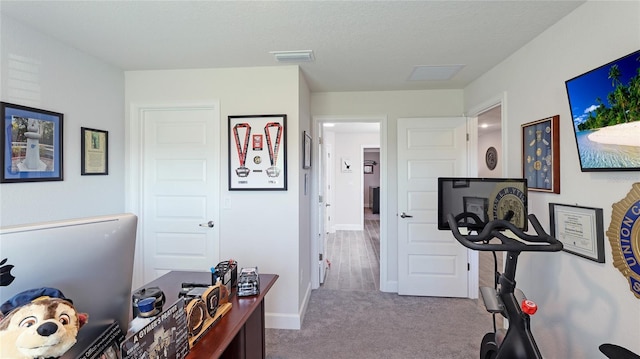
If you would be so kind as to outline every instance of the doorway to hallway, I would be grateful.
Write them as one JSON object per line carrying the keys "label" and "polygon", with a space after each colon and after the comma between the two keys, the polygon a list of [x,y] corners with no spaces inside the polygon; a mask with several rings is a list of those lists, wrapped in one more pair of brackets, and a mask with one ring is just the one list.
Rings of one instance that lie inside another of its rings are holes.
{"label": "doorway to hallway", "polygon": [[[381,146],[381,119],[372,118],[362,119],[352,118],[348,121],[332,118],[330,122],[326,119],[317,122],[322,145],[332,151],[321,159],[319,185],[322,190],[320,194],[320,208],[324,209],[325,225],[322,237],[325,239],[325,251],[321,259],[325,270],[321,272],[320,288],[356,290],[380,290],[382,279],[380,273],[385,264],[384,251],[384,237],[380,218],[384,203],[382,186],[385,170],[381,160],[384,150]],[[376,187],[376,209],[372,208],[370,189]]]}
{"label": "doorway to hallway", "polygon": [[[478,156],[477,160],[478,164],[478,177],[497,178],[504,177],[503,173],[504,163],[503,165],[502,126],[502,105],[499,104],[477,115],[478,131]],[[479,252],[479,286],[483,286],[494,287],[495,273],[496,269],[502,271],[503,259],[503,252],[496,252],[495,256],[490,252]],[[488,161],[488,154],[491,148],[496,155],[493,162]]]}
{"label": "doorway to hallway", "polygon": [[364,230],[338,230],[333,233],[329,233],[327,239],[327,256],[330,266],[321,289],[348,290],[379,291],[380,275],[380,213],[372,213],[371,208],[364,207]]}

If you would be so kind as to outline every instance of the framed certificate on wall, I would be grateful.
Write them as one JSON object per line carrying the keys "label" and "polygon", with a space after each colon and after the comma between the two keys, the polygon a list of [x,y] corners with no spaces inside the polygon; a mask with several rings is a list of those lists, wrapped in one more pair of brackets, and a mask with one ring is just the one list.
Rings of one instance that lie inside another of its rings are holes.
{"label": "framed certificate on wall", "polygon": [[563,243],[563,251],[592,260],[599,263],[604,263],[604,244],[603,211],[601,208],[596,208],[554,203],[549,203],[549,209],[551,228],[550,234]]}

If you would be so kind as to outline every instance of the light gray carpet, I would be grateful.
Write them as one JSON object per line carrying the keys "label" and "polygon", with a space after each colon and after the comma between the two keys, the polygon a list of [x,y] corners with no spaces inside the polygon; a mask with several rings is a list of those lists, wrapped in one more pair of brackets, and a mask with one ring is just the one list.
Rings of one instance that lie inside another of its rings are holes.
{"label": "light gray carpet", "polygon": [[395,358],[445,359],[450,358],[478,358],[481,337],[492,328],[491,316],[475,300],[425,297],[411,297],[374,291],[348,291],[321,289],[312,292],[307,312],[301,330],[288,330],[266,329],[266,343],[267,359],[286,359]]}

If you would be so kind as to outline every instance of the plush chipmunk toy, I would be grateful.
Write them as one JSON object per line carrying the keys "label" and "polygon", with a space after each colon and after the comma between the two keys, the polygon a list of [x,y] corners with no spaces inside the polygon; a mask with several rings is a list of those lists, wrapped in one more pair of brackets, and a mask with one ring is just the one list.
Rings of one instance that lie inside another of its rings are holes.
{"label": "plush chipmunk toy", "polygon": [[75,344],[78,331],[87,322],[88,316],[84,313],[78,313],[74,307],[71,300],[67,299],[58,289],[45,287],[21,292],[10,299],[0,306],[0,311],[2,315],[0,319],[0,358],[22,359],[47,358],[56,358],[62,355]]}

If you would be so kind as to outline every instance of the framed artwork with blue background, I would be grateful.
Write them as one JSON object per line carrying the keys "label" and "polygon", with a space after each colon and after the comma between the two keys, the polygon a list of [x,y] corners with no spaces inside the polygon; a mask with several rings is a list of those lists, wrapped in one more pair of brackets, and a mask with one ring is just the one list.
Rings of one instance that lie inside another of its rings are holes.
{"label": "framed artwork with blue background", "polygon": [[560,194],[560,172],[559,168],[560,160],[559,135],[559,114],[551,117],[528,123],[522,125],[522,141],[523,177],[527,179],[527,183],[529,191],[534,191],[547,192]]}
{"label": "framed artwork with blue background", "polygon": [[2,167],[0,182],[5,183],[47,181],[63,181],[63,114],[4,102],[0,102],[0,111],[2,115],[2,130],[0,135]]}

